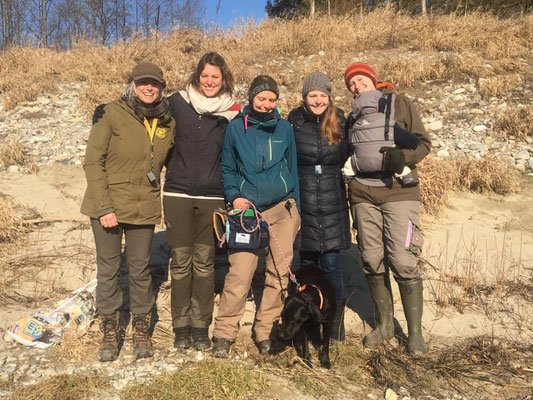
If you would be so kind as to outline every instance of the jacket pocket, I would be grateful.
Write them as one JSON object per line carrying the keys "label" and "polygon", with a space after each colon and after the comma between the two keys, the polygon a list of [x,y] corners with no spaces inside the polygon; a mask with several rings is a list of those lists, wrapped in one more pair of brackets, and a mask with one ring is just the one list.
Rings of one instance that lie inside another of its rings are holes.
{"label": "jacket pocket", "polygon": [[116,184],[125,183],[129,182],[129,173],[118,173],[116,174],[111,174],[107,176],[108,185],[111,185]]}

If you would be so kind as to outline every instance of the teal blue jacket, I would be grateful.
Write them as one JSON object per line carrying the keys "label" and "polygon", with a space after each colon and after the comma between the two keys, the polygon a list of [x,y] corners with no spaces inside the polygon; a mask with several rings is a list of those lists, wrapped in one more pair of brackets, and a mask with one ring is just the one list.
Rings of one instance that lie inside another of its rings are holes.
{"label": "teal blue jacket", "polygon": [[295,198],[299,211],[300,205],[296,148],[293,130],[288,121],[281,119],[278,110],[274,110],[274,119],[262,122],[254,119],[246,107],[241,114],[228,124],[222,151],[222,164],[223,186],[225,197],[232,204],[236,198],[243,197],[250,201],[261,211],[269,208],[284,200]]}

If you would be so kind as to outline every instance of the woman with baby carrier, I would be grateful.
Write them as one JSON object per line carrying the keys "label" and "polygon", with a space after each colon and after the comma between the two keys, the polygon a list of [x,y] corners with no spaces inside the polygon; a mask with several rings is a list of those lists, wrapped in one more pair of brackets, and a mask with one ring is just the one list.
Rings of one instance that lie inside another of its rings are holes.
{"label": "woman with baby carrier", "polygon": [[[299,195],[296,150],[292,126],[282,118],[276,106],[279,95],[278,85],[269,75],[259,75],[252,81],[249,91],[249,103],[237,118],[230,122],[226,130],[222,155],[223,188],[226,199],[237,211],[251,208],[260,213],[269,226],[270,235],[266,260],[266,281],[261,303],[257,312],[254,332],[256,343],[261,354],[267,354],[271,349],[271,340],[276,334],[272,329],[279,320],[283,304],[282,296],[288,285],[289,268],[293,255],[293,243],[300,225],[299,204]],[[230,266],[221,297],[213,333],[213,356],[224,358],[229,356],[230,347],[237,337],[239,322],[244,313],[246,300],[261,249],[242,249],[234,248],[229,251]]]}
{"label": "woman with baby carrier", "polygon": [[153,350],[149,335],[149,315],[154,304],[149,267],[150,248],[155,226],[161,219],[160,173],[174,140],[175,123],[169,112],[169,103],[163,95],[165,83],[161,69],[152,63],[144,62],[133,67],[130,83],[126,86],[120,99],[106,105],[104,115],[94,124],[88,139],[84,165],[87,181],[87,188],[80,211],[89,217],[95,240],[97,256],[97,273],[96,306],[102,320],[101,327],[103,336],[98,355],[100,361],[112,361],[117,359],[122,338],[119,325],[118,311],[122,304],[122,292],[119,286],[118,274],[121,262],[122,237],[125,237],[125,249],[129,275],[130,310],[132,314],[133,340],[133,351],[136,359],[153,356]]}
{"label": "woman with baby carrier", "polygon": [[[423,240],[420,230],[419,218],[421,197],[418,183],[416,165],[430,152],[431,142],[414,105],[407,97],[395,94],[389,85],[378,84],[376,73],[368,64],[354,63],[347,68],[344,75],[346,85],[354,97],[354,106],[347,123],[348,139],[353,152],[352,165],[355,175],[349,183],[349,198],[353,208],[358,235],[358,243],[369,288],[379,316],[379,325],[362,340],[365,347],[374,348],[386,342],[394,336],[393,300],[389,276],[389,267],[398,284],[408,328],[408,352],[414,356],[422,356],[428,352],[423,338],[421,323],[423,304],[423,287],[418,262]],[[417,138],[416,144],[412,146],[413,140],[405,139],[406,133]],[[412,169],[412,173],[405,178],[405,167]]]}
{"label": "woman with baby carrier", "polygon": [[331,334],[333,340],[344,341],[344,325],[342,320],[344,307],[344,287],[342,271],[339,262],[340,250],[348,248],[351,242],[350,225],[345,187],[342,174],[342,168],[348,157],[348,148],[345,136],[345,120],[343,111],[334,106],[331,89],[331,82],[323,72],[313,72],[305,78],[302,91],[302,104],[290,112],[288,119],[293,126],[297,151],[302,219],[299,241],[300,264],[302,268],[316,267],[322,269],[335,288],[336,311]]}

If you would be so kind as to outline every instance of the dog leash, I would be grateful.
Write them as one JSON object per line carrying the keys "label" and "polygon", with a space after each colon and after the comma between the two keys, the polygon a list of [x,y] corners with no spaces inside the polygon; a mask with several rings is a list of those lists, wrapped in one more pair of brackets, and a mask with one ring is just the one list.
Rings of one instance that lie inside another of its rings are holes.
{"label": "dog leash", "polygon": [[[295,285],[298,291],[300,291],[301,287],[296,278],[293,272],[291,271],[290,264],[287,259],[275,234],[271,225],[266,219],[261,219],[266,223],[270,233],[271,237],[273,237],[278,249],[278,250],[282,257],[288,271],[290,279]],[[257,217],[258,212],[255,205],[248,201],[248,206],[244,209],[252,208]],[[258,229],[259,225],[259,221],[255,229]],[[242,213],[241,215],[241,224],[242,222]],[[243,229],[245,229],[243,225]]]}

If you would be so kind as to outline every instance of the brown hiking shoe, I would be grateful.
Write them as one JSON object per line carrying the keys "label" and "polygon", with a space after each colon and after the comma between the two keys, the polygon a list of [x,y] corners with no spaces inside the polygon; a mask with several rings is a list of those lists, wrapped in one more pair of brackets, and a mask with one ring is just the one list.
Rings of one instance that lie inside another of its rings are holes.
{"label": "brown hiking shoe", "polygon": [[101,331],[103,335],[99,350],[98,357],[100,362],[108,362],[117,360],[121,342],[118,313],[115,314],[101,315]]}
{"label": "brown hiking shoe", "polygon": [[150,319],[149,314],[134,314],[132,319],[133,337],[133,351],[135,359],[139,359],[143,358],[152,357],[154,353],[153,351],[152,344],[148,335],[149,331]]}

